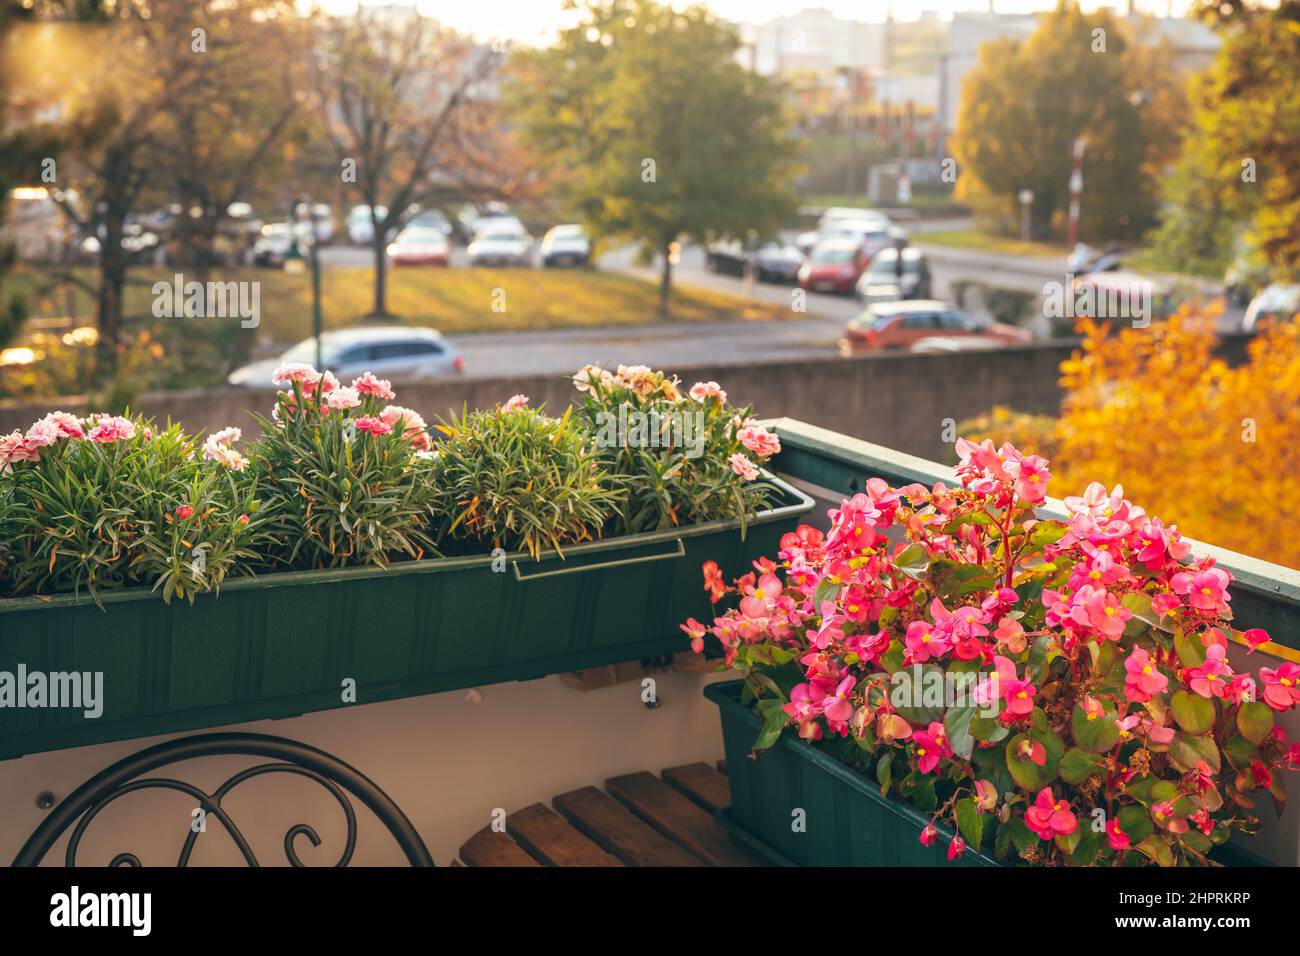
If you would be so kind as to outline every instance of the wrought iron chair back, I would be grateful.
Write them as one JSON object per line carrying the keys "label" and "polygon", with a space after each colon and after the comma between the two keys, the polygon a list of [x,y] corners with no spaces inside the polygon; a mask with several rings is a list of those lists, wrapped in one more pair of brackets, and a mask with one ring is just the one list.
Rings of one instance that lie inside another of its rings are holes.
{"label": "wrought iron chair back", "polygon": [[[86,830],[102,810],[126,794],[146,790],[174,790],[193,797],[208,819],[220,822],[248,866],[261,866],[252,848],[221,802],[244,781],[270,774],[285,773],[303,777],[320,785],[338,802],[346,819],[346,843],[335,867],[347,866],[356,849],[357,821],[351,798],[359,799],[389,831],[412,867],[434,867],[434,862],[420,836],[404,813],[381,788],[354,767],[326,752],[296,741],[269,735],[241,733],[219,733],[192,736],[159,744],[127,757],[99,772],[62,801],[30,836],[13,861],[15,867],[38,866],[66,831],[72,829],[65,852],[65,866],[76,866],[79,847]],[[253,756],[271,760],[239,771],[210,793],[180,779],[146,776],[161,767],[202,757]],[[293,843],[303,835],[316,847],[322,841],[312,826],[299,822],[285,832],[283,847],[286,859],[292,866],[303,866]],[[189,827],[176,865],[187,866],[200,832]],[[122,851],[108,865],[142,866],[137,855]]]}

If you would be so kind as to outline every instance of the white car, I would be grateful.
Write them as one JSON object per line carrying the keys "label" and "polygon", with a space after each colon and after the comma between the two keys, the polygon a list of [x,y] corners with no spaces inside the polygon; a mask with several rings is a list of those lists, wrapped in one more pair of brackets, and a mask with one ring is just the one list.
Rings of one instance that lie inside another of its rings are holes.
{"label": "white car", "polygon": [[[374,236],[374,228],[371,218],[369,205],[363,205],[354,206],[347,217],[346,228],[349,239],[353,244],[367,246],[373,242]],[[376,207],[377,218],[382,220],[388,213],[387,207],[380,205]],[[390,230],[390,234],[387,238],[392,240],[394,230]]]}
{"label": "white car", "polygon": [[500,216],[488,221],[466,248],[471,265],[521,266],[528,263],[533,241],[517,220],[510,221]]}
{"label": "white car", "polygon": [[861,218],[838,217],[826,221],[815,230],[802,234],[796,238],[795,245],[806,257],[816,245],[825,240],[859,237],[869,244],[875,243],[876,248],[866,250],[869,255],[889,244],[894,238],[906,236],[906,232],[894,224],[881,213]]}
{"label": "white car", "polygon": [[553,226],[545,235],[540,245],[540,260],[543,268],[566,265],[584,265],[588,263],[591,253],[591,247],[581,225],[573,224]]}
{"label": "white car", "polygon": [[1242,332],[1254,332],[1258,323],[1270,318],[1286,321],[1300,313],[1300,285],[1271,284],[1262,289],[1250,302],[1242,319],[1241,328]]}
{"label": "white car", "polygon": [[[464,359],[435,329],[400,326],[367,326],[325,331],[321,339],[321,361],[324,368],[332,372],[345,384],[367,371],[389,381],[405,381],[434,378],[464,371]],[[270,388],[273,371],[282,364],[300,362],[314,365],[317,360],[316,337],[308,337],[277,358],[251,363],[232,372],[227,380],[230,385],[248,388]]]}

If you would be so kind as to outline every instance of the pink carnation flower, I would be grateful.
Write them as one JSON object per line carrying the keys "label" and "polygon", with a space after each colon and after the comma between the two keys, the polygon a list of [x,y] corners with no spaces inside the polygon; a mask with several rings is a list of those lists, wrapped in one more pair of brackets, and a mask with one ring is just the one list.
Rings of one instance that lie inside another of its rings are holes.
{"label": "pink carnation flower", "polygon": [[343,410],[357,407],[361,404],[360,391],[354,387],[340,387],[329,392],[325,400],[328,407],[335,410]]}
{"label": "pink carnation flower", "polygon": [[8,470],[12,462],[30,461],[34,462],[39,461],[39,453],[36,447],[28,445],[22,432],[15,430],[10,435],[0,436],[0,471]]}
{"label": "pink carnation flower", "polygon": [[391,433],[393,429],[392,425],[378,418],[371,416],[364,416],[357,419],[355,426],[357,430],[375,435],[383,435]]}
{"label": "pink carnation flower", "polygon": [[689,392],[690,397],[696,401],[703,403],[709,398],[716,398],[720,403],[725,404],[727,400],[727,395],[717,382],[712,381],[698,382],[692,386]]}
{"label": "pink carnation flower", "polygon": [[248,459],[231,446],[242,438],[242,431],[236,427],[228,427],[212,434],[205,441],[202,447],[202,456],[204,460],[214,461],[233,471],[243,471],[249,464]]}
{"label": "pink carnation flower", "polygon": [[120,440],[128,440],[135,436],[135,426],[129,419],[118,416],[105,416],[98,419],[86,436],[89,440],[104,444],[110,444]]}
{"label": "pink carnation flower", "polygon": [[360,394],[373,396],[388,401],[396,397],[389,381],[376,378],[371,372],[368,371],[353,381],[352,386]]}
{"label": "pink carnation flower", "polygon": [[747,481],[752,481],[760,475],[758,469],[752,461],[744,455],[740,453],[736,453],[729,457],[729,463],[734,473]]}
{"label": "pink carnation flower", "polygon": [[504,403],[503,408],[504,411],[511,411],[525,408],[529,402],[529,396],[522,394],[516,394]]}
{"label": "pink carnation flower", "polygon": [[737,436],[743,445],[750,451],[762,457],[769,457],[780,452],[780,442],[778,437],[760,426],[747,426],[739,430]]}

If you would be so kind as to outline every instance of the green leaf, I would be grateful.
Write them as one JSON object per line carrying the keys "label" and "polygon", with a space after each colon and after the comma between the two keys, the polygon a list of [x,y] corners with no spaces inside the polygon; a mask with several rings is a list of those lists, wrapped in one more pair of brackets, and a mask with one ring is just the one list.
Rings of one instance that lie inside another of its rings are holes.
{"label": "green leaf", "polygon": [[1090,718],[1082,706],[1076,703],[1071,716],[1071,730],[1075,743],[1084,748],[1095,753],[1104,753],[1112,749],[1119,740],[1119,729],[1116,723],[1116,714],[1112,709],[1104,705],[1102,714]]}
{"label": "green leaf", "polygon": [[1162,618],[1154,611],[1150,596],[1140,592],[1126,594],[1121,601],[1122,605],[1133,612],[1133,617],[1152,627],[1165,632],[1171,633],[1175,630],[1172,621],[1165,623],[1169,618]]}
{"label": "green leaf", "polygon": [[1173,764],[1185,773],[1195,769],[1199,760],[1204,760],[1216,774],[1221,768],[1221,760],[1218,746],[1211,735],[1196,735],[1178,734],[1168,750],[1169,758]]}
{"label": "green leaf", "polygon": [[901,572],[915,579],[924,577],[929,567],[929,557],[924,547],[916,542],[904,548],[893,560],[894,566]]}
{"label": "green leaf", "polygon": [[956,755],[964,759],[969,759],[974,747],[974,739],[969,728],[976,709],[975,705],[958,707],[950,707],[944,716],[943,722],[949,743]]}
{"label": "green leaf", "polygon": [[1199,636],[1183,633],[1175,634],[1174,643],[1174,648],[1182,665],[1186,667],[1198,667],[1206,660],[1206,649]]}
{"label": "green leaf", "polygon": [[1183,730],[1192,735],[1201,735],[1209,731],[1213,725],[1215,717],[1215,706],[1210,699],[1181,690],[1174,694],[1171,701],[1171,706],[1175,720]]}
{"label": "green leaf", "polygon": [[1103,846],[1104,840],[1104,835],[1081,824],[1075,832],[1082,834],[1075,847],[1069,856],[1069,864],[1079,866],[1090,866],[1095,862]]}
{"label": "green leaf", "polygon": [[1257,745],[1270,735],[1274,725],[1274,716],[1272,711],[1266,704],[1259,702],[1247,702],[1242,704],[1237,716],[1237,725],[1243,737]]}
{"label": "green leaf", "polygon": [[892,755],[886,752],[878,761],[876,767],[876,777],[881,786],[881,791],[882,796],[887,796],[892,780]]}
{"label": "green leaf", "polygon": [[1135,845],[1146,839],[1154,830],[1154,823],[1147,808],[1140,805],[1127,805],[1119,810],[1117,817],[1119,826]]}
{"label": "green leaf", "polygon": [[1014,815],[1007,823],[1003,824],[1017,850],[1022,851],[1039,844],[1039,838],[1028,827],[1023,818]]}
{"label": "green leaf", "polygon": [[[1063,755],[1064,747],[1063,743],[1053,735],[1036,732],[1032,734],[1019,733],[1008,741],[1005,751],[1008,770],[1019,785],[1032,792],[1036,792],[1056,778],[1060,759]],[[1044,762],[1041,766],[1026,757],[1018,756],[1017,751],[1023,741],[1042,743],[1044,750]]]}
{"label": "green leaf", "polygon": [[1080,784],[1087,779],[1102,772],[1102,760],[1099,756],[1087,752],[1077,747],[1073,747],[1065,753],[1060,762],[1058,768],[1059,775],[1067,782],[1073,784]]}
{"label": "green leaf", "polygon": [[972,850],[979,851],[984,833],[985,816],[978,811],[976,800],[972,797],[957,800],[955,807],[958,829]]}

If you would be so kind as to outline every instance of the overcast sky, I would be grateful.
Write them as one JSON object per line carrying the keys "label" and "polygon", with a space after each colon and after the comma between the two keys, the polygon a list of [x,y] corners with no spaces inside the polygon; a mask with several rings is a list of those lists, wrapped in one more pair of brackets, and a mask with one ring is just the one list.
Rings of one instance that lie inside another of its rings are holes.
{"label": "overcast sky", "polygon": [[[529,43],[545,43],[573,17],[562,9],[563,0],[417,0],[420,11],[455,28],[485,39],[496,37]],[[828,8],[841,17],[875,21],[883,20],[890,0],[705,0],[705,4],[721,16],[738,21],[758,23],[780,16],[794,14],[805,8]],[[924,9],[945,13],[987,9],[987,0],[892,0],[893,13],[897,19],[916,19]],[[1056,0],[994,0],[998,12],[1031,12],[1052,9]],[[1171,1],[1174,15],[1182,15],[1191,0],[1135,0],[1138,10],[1163,14]],[[323,7],[332,12],[347,12],[356,8],[358,0],[317,0]],[[1083,7],[1122,6],[1120,2],[1100,2],[1084,0]],[[391,0],[360,0],[364,5]],[[685,0],[674,0],[674,6],[685,5]]]}

